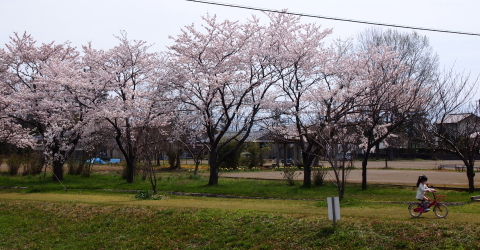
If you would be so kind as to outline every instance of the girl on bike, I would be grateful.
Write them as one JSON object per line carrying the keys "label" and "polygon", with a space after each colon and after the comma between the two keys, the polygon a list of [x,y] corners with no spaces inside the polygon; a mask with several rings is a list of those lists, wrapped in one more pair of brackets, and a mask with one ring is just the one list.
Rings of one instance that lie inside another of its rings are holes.
{"label": "girl on bike", "polygon": [[430,198],[425,195],[426,192],[433,192],[436,190],[429,188],[428,189],[427,182],[428,178],[424,175],[420,175],[418,179],[416,187],[417,186],[418,188],[416,198],[417,199],[423,202],[424,202],[424,211],[430,211],[430,209],[428,207],[429,201],[430,203]]}

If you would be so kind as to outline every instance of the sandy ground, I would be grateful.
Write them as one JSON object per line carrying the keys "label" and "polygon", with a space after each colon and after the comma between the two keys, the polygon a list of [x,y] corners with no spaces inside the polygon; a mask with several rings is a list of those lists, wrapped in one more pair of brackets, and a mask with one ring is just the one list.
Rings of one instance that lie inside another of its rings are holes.
{"label": "sandy ground", "polygon": [[[417,180],[419,175],[425,175],[429,178],[428,182],[430,186],[453,187],[468,187],[468,182],[466,172],[438,171],[399,170],[393,170],[371,169],[367,171],[367,183],[374,184],[394,184],[415,186]],[[282,180],[283,178],[282,172],[278,171],[272,171],[268,172],[247,172],[225,173],[220,174],[221,177],[245,178],[260,179],[267,179]],[[354,183],[361,183],[362,179],[362,174],[361,170],[352,170],[347,178],[347,182]],[[334,180],[334,174],[330,170],[326,177],[326,180]],[[303,180],[303,172],[298,171],[299,175],[296,179],[299,180]],[[480,172],[477,174],[474,179],[477,184],[480,180]]]}
{"label": "sandy ground", "polygon": [[[465,164],[459,160],[446,160],[444,161],[388,161],[387,164],[388,168],[397,169],[427,169],[432,170],[436,169],[439,165],[450,166],[455,166],[453,165],[462,166]],[[373,161],[369,160],[367,164],[367,168],[385,168],[385,161]],[[360,161],[353,161],[355,168],[362,168],[362,162]],[[328,162],[320,162],[318,163],[326,166],[330,166]]]}

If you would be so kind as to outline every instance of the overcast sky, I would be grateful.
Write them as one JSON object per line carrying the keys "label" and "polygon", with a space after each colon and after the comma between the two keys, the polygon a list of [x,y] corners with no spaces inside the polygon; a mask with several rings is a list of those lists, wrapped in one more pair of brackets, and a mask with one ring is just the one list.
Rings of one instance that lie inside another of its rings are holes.
{"label": "overcast sky", "polygon": [[[173,42],[167,36],[179,34],[181,27],[194,23],[200,25],[202,14],[216,14],[219,19],[244,20],[255,15],[265,20],[264,14],[258,11],[231,8],[177,0],[140,0],[134,1],[112,0],[84,0],[80,1],[50,0],[41,1],[25,0],[0,0],[0,46],[4,47],[14,31],[31,33],[38,42],[48,42],[52,41],[63,42],[68,40],[78,47],[92,40],[93,47],[108,49],[118,44],[113,34],[119,34],[119,30],[126,30],[130,39],[140,39],[155,44],[153,49],[160,52]],[[382,0],[289,0],[217,0],[219,2],[273,9],[287,9],[294,12],[386,23],[460,31],[475,33],[480,33],[480,19],[478,15],[480,1],[468,0],[421,0],[386,1]],[[441,66],[449,68],[455,65],[456,70],[471,73],[471,78],[476,78],[480,73],[480,36],[471,36],[421,31],[417,32],[429,37],[432,47],[439,54]],[[315,22],[325,28],[333,28],[332,38],[351,38],[372,25],[367,25],[303,17],[302,22]],[[478,100],[480,93],[476,94]]]}

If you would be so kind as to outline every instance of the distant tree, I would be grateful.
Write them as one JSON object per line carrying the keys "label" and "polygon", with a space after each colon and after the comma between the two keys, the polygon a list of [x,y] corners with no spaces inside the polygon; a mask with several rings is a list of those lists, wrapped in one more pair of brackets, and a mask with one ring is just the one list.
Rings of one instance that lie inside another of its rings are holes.
{"label": "distant tree", "polygon": [[260,143],[256,142],[247,142],[245,146],[245,148],[240,159],[241,160],[241,164],[245,166],[250,169],[254,168],[255,167],[262,167],[264,163],[264,160],[263,155],[271,149],[266,145],[261,145]]}
{"label": "distant tree", "polygon": [[363,125],[364,157],[362,164],[362,189],[367,189],[367,168],[368,158],[372,149],[394,133],[405,122],[424,110],[428,99],[427,92],[433,83],[438,63],[437,55],[433,53],[427,37],[421,36],[414,32],[409,34],[391,30],[370,29],[359,35],[358,53],[364,62],[364,67],[359,71],[359,75],[367,88],[364,94],[361,98],[362,102],[357,107],[359,118]]}
{"label": "distant tree", "polygon": [[[225,158],[222,162],[219,167],[222,169],[232,169],[237,170],[240,165],[240,157],[245,148],[245,144],[241,144],[241,147],[236,147],[240,144],[238,141],[234,140],[230,140],[228,144],[219,151],[218,156],[220,158]],[[228,152],[236,148],[237,148],[232,154],[228,154]]]}
{"label": "distant tree", "polygon": [[470,104],[476,91],[478,78],[474,81],[470,81],[468,76],[457,74],[451,70],[438,76],[435,87],[432,90],[433,97],[428,109],[429,119],[424,124],[423,131],[425,140],[431,148],[452,153],[459,157],[465,163],[469,187],[469,192],[474,192],[474,178],[475,174],[474,170],[475,158],[479,154],[480,146],[480,130],[479,103]]}

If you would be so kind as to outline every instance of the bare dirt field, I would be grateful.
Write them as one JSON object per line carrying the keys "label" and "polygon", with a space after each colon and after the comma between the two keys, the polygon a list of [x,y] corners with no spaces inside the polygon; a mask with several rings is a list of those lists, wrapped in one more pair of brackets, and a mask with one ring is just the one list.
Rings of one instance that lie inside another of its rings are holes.
{"label": "bare dirt field", "polygon": [[[442,161],[388,161],[387,164],[388,168],[397,169],[425,169],[432,170],[437,169],[437,167],[441,165],[452,166],[462,166],[465,164],[460,160],[448,160]],[[377,169],[380,168],[385,168],[385,161],[377,161],[369,160],[367,164],[367,168]],[[362,168],[362,161],[353,161],[354,166],[357,168]],[[330,164],[327,162],[320,162],[319,164],[327,166]]]}
{"label": "bare dirt field", "polygon": [[[466,172],[442,171],[401,170],[388,169],[386,170],[380,169],[371,169],[367,171],[367,183],[374,184],[393,184],[415,186],[417,180],[419,175],[426,175],[429,179],[429,186],[446,187],[468,187],[468,182]],[[264,179],[282,180],[283,176],[281,171],[271,171],[269,172],[241,172],[221,173],[220,177],[241,178]],[[352,183],[361,183],[362,179],[362,171],[357,169],[351,171],[347,178],[347,182]],[[326,175],[326,180],[333,180],[334,176],[332,170]],[[298,170],[299,176],[295,179],[299,180],[303,180],[303,172]],[[480,180],[480,173],[474,179],[477,184]]]}

